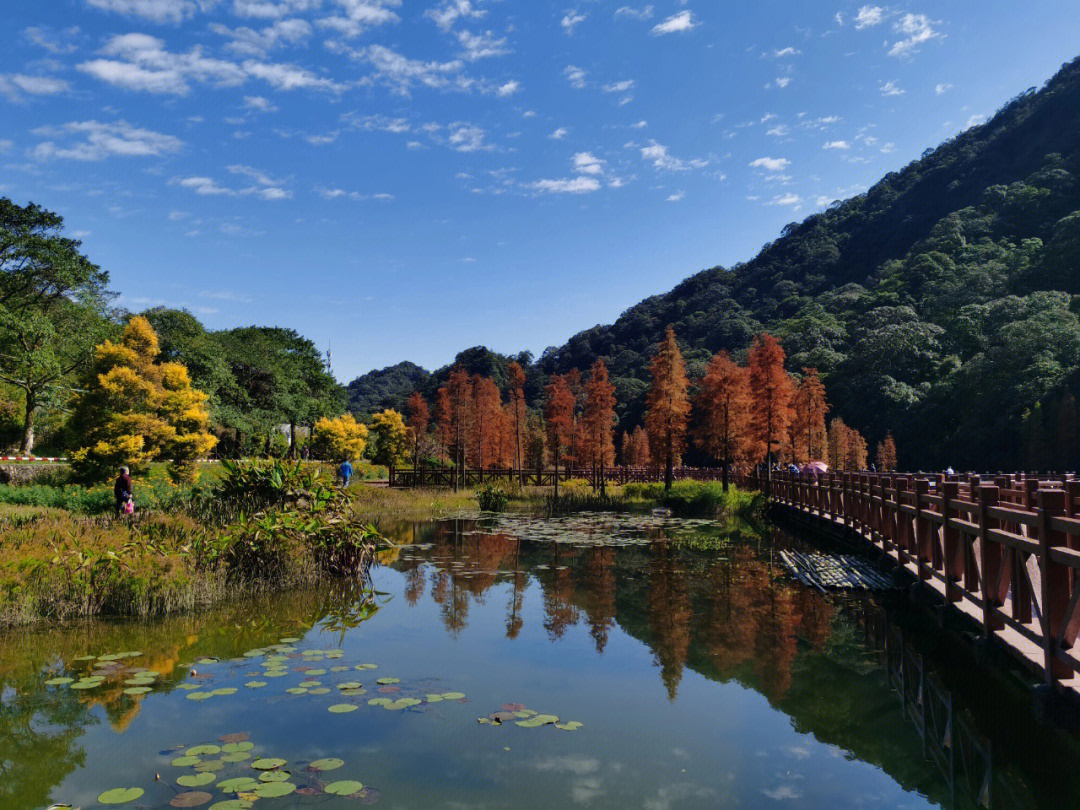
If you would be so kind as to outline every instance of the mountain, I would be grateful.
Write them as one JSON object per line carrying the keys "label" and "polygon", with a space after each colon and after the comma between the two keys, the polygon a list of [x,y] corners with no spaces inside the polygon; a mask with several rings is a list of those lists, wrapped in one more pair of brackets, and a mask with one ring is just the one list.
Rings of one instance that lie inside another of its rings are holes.
{"label": "mountain", "polygon": [[[825,380],[832,411],[876,442],[889,428],[896,434],[904,467],[1074,468],[1078,462],[1076,397],[1080,389],[1080,61],[1068,63],[1040,89],[1031,88],[1007,103],[991,120],[957,135],[859,195],[788,226],[752,260],[728,269],[716,267],[695,274],[667,293],[646,299],[625,312],[614,324],[596,326],[572,337],[564,346],[548,349],[529,368],[531,402],[537,399],[546,375],[587,368],[597,356],[607,361],[620,399],[621,429],[640,421],[649,357],[667,325],[672,324],[686,353],[689,371],[699,373],[712,353],[724,348],[741,357],[756,333],[766,330],[781,338],[793,372],[816,366]],[[483,359],[485,367],[504,370],[507,359],[480,347],[464,353],[466,360]],[[447,372],[443,368],[420,386],[430,394]],[[367,389],[361,378],[353,384],[361,397]]]}
{"label": "mountain", "polygon": [[346,389],[348,408],[352,413],[369,415],[389,408],[394,408],[404,412],[404,404],[413,391],[424,386],[431,374],[416,364],[407,361],[383,369],[370,372],[353,380]]}

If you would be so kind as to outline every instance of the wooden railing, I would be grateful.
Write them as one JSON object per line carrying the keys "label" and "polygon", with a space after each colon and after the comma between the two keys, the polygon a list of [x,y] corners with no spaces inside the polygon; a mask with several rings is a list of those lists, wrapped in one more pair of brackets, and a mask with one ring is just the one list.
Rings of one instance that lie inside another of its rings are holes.
{"label": "wooden railing", "polygon": [[981,625],[985,637],[999,639],[1030,668],[1043,674],[1047,683],[1080,689],[1080,650],[1076,644],[1080,626],[1080,481],[1072,476],[1045,478],[1022,475],[914,475],[828,472],[815,477],[773,472],[771,481],[760,475],[741,477],[740,484],[768,491],[776,503],[839,528],[845,527],[876,547]]}
{"label": "wooden railing", "polygon": [[[389,470],[389,486],[405,488],[426,487],[454,487],[456,476],[459,486],[470,487],[499,482],[520,483],[526,486],[554,486],[556,472],[552,469],[469,469],[463,470],[423,468],[415,469],[393,469]],[[602,469],[586,468],[559,468],[558,479],[564,481],[575,479],[588,481],[595,489],[600,487],[602,477],[607,486],[612,486],[633,483],[655,483],[664,481],[664,469],[660,467],[635,467],[615,466]],[[721,469],[715,468],[676,467],[673,472],[674,480],[720,481],[722,476]]]}

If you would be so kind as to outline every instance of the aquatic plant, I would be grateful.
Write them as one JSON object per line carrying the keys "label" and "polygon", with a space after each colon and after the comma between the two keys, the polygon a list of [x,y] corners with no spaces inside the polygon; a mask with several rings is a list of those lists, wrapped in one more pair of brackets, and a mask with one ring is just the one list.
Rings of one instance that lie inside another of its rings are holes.
{"label": "aquatic plant", "polygon": [[486,512],[501,512],[505,510],[509,500],[509,495],[503,488],[489,483],[484,485],[477,489],[476,494],[476,499],[480,510]]}

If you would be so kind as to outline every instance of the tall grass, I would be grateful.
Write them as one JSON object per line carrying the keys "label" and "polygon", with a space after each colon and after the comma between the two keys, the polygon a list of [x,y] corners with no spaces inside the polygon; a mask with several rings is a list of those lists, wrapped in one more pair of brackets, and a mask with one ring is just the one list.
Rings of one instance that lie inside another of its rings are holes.
{"label": "tall grass", "polygon": [[670,509],[673,515],[681,517],[738,518],[752,519],[760,516],[765,507],[765,499],[760,493],[744,491],[732,487],[725,493],[720,482],[680,481],[674,483],[670,490],[665,490],[663,484],[628,484],[623,487],[623,493],[629,500],[654,504]]}

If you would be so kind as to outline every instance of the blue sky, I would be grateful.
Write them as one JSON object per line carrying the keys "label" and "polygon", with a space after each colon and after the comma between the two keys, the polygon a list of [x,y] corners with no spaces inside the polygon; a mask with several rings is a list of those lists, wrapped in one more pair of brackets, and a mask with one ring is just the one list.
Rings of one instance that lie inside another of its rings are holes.
{"label": "blue sky", "polygon": [[563,4],[501,0],[1,0],[7,34],[0,67],[0,194],[56,209],[110,276],[124,306],[136,310],[158,304],[188,307],[212,329],[252,323],[293,327],[334,352],[336,374],[343,379],[408,358],[432,368],[480,342],[503,352],[541,351],[704,268],[749,259],[786,224],[857,192],[1046,79],[1080,50],[1080,17],[1060,2],[922,2],[892,5],[794,0],[728,4],[701,0],[586,0]]}

